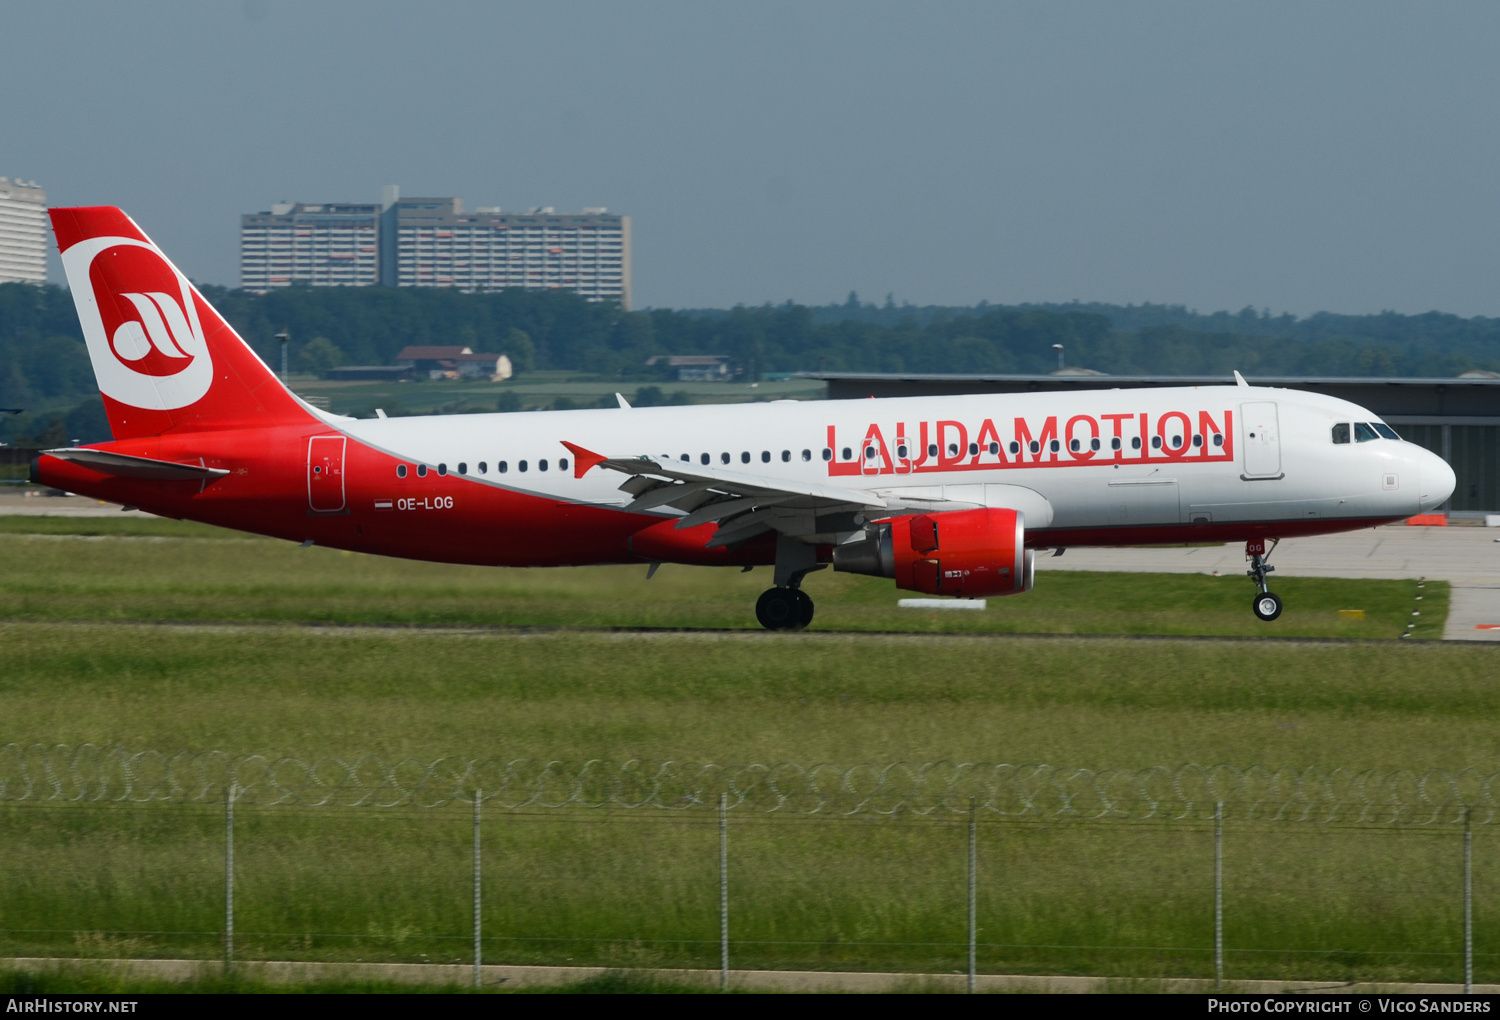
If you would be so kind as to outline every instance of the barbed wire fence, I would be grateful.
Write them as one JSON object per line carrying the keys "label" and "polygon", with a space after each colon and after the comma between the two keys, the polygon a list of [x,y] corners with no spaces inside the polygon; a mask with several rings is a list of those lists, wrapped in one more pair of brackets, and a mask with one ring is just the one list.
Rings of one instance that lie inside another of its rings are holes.
{"label": "barbed wire fence", "polygon": [[1428,770],[1423,772],[1184,764],[1129,771],[996,763],[730,764],[636,759],[630,761],[444,758],[395,760],[373,755],[308,759],[205,751],[168,754],[117,747],[7,744],[0,748],[0,803],[223,803],[230,788],[241,805],[310,807],[433,808],[478,801],[491,810],[603,808],[685,811],[720,809],[733,813],[844,815],[990,816],[1018,820],[1116,820],[1212,821],[1219,812],[1224,820],[1424,826],[1500,824],[1500,772]]}
{"label": "barbed wire fence", "polygon": [[0,805],[136,804],[223,805],[225,820],[224,954],[227,968],[234,962],[234,814],[236,806],[388,810],[473,805],[473,979],[481,978],[481,818],[483,813],[609,809],[718,814],[721,987],[729,987],[729,818],[739,815],[865,818],[903,815],[968,822],[968,988],[975,988],[975,827],[978,821],[1212,823],[1214,838],[1214,967],[1217,986],[1224,982],[1223,827],[1226,821],[1461,829],[1463,841],[1463,950],[1465,991],[1473,984],[1472,827],[1500,824],[1500,772],[1428,770],[1361,770],[1186,764],[1128,771],[1001,763],[725,764],[667,760],[395,759],[374,755],[309,759],[211,751],[166,753],[113,746],[9,743],[0,748]]}

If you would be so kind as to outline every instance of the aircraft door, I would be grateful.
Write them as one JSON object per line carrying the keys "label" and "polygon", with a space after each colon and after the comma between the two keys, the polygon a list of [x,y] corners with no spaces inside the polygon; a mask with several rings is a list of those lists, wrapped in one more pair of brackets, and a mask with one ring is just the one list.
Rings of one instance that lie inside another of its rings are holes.
{"label": "aircraft door", "polygon": [[341,512],[345,506],[345,489],[344,468],[346,436],[318,436],[310,438],[308,450],[307,475],[308,492],[310,509],[315,512]]}
{"label": "aircraft door", "polygon": [[1242,442],[1244,475],[1249,478],[1276,478],[1282,475],[1277,406],[1275,402],[1250,402],[1241,405],[1241,418],[1243,434]]}

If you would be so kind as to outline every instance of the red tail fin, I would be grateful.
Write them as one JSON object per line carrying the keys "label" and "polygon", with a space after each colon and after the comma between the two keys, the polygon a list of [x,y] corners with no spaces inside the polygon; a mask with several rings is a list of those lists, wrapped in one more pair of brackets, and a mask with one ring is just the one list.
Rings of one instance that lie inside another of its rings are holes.
{"label": "red tail fin", "polygon": [[188,431],[291,424],[316,420],[127,215],[113,206],[50,209],[54,230],[114,438],[122,439]]}

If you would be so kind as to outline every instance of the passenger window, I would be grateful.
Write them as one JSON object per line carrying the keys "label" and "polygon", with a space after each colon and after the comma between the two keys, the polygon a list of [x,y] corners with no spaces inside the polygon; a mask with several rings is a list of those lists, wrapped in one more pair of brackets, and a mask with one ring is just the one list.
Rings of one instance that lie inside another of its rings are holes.
{"label": "passenger window", "polygon": [[706,453],[701,454],[700,461],[701,464],[706,466],[711,463],[711,458],[709,454],[705,452]]}
{"label": "passenger window", "polygon": [[1215,433],[1212,438],[1213,444],[1216,447],[1222,447],[1223,443],[1223,434]]}
{"label": "passenger window", "polygon": [[467,462],[460,462],[457,467],[458,474],[463,475],[467,474]]}
{"label": "passenger window", "polygon": [[726,465],[730,463],[731,459],[731,455],[727,452],[721,452],[721,463]]}
{"label": "passenger window", "polygon": [[950,457],[957,456],[959,451],[957,444],[951,443],[948,446],[948,452]]}
{"label": "passenger window", "polygon": [[523,473],[528,470],[528,463],[525,459],[518,462],[518,470]]}
{"label": "passenger window", "polygon": [[897,457],[904,459],[908,457],[908,448],[904,444],[897,447]]}
{"label": "passenger window", "polygon": [[1332,443],[1336,445],[1348,444],[1350,441],[1350,425],[1347,423],[1338,423],[1332,426]]}
{"label": "passenger window", "polygon": [[790,462],[791,456],[791,450],[783,450],[781,455],[781,459],[783,463]]}
{"label": "passenger window", "polygon": [[425,478],[428,472],[426,465],[419,465],[417,469],[417,474],[419,478]]}
{"label": "passenger window", "polygon": [[1050,441],[1049,448],[1052,453],[1056,453],[1060,451],[1060,441],[1053,439],[1055,440]]}
{"label": "passenger window", "polygon": [[1040,443],[1033,439],[1029,444],[1029,449],[1032,454],[1036,454],[1040,452]]}
{"label": "passenger window", "polygon": [[558,466],[559,470],[567,471],[568,466],[568,460],[565,458],[560,458],[558,461]]}
{"label": "passenger window", "polygon": [[770,451],[763,451],[761,457],[762,463],[769,463],[771,460],[771,455]]}
{"label": "passenger window", "polygon": [[1092,451],[1096,451],[1100,450],[1101,444],[1099,438],[1096,437],[1091,439],[1090,444],[1090,448]]}
{"label": "passenger window", "polygon": [[[823,460],[826,462],[832,459],[833,452],[831,448],[824,448],[821,455]],[[804,451],[804,460],[808,459],[807,456],[808,451]]]}
{"label": "passenger window", "polygon": [[680,460],[684,462],[690,462],[691,459],[689,454],[685,453],[681,455]]}
{"label": "passenger window", "polygon": [[1081,452],[1081,441],[1075,438],[1070,441],[1069,447],[1071,452]]}
{"label": "passenger window", "polygon": [[479,474],[487,474],[487,466],[486,462],[479,462],[477,466]]}
{"label": "passenger window", "polygon": [[1380,422],[1372,422],[1372,426],[1383,438],[1400,441],[1400,436],[1389,426]]}
{"label": "passenger window", "polygon": [[1380,438],[1375,431],[1368,423],[1358,422],[1354,424],[1354,438],[1357,443],[1361,443],[1374,440]]}
{"label": "passenger window", "polygon": [[868,460],[875,460],[878,450],[873,445],[865,449],[865,458]]}
{"label": "passenger window", "polygon": [[444,463],[440,463],[438,466],[438,472],[439,476],[447,476],[447,465]]}
{"label": "passenger window", "polygon": [[977,456],[979,453],[979,447],[977,443],[971,443],[969,446],[969,452],[970,456]]}
{"label": "passenger window", "polygon": [[548,462],[545,458],[538,461],[538,469],[544,472],[548,470]]}
{"label": "passenger window", "polygon": [[1121,449],[1122,445],[1121,439],[1118,437],[1111,438],[1111,449],[1117,451]]}
{"label": "passenger window", "polygon": [[1013,441],[1009,445],[1009,451],[1011,455],[1018,455],[1020,451],[1019,442]]}
{"label": "passenger window", "polygon": [[1181,448],[1183,445],[1183,437],[1177,435],[1171,436],[1171,445],[1173,449]]}
{"label": "passenger window", "polygon": [[399,464],[397,468],[397,477],[403,479],[407,477],[408,469],[406,464]]}
{"label": "passenger window", "polygon": [[1000,450],[1000,444],[997,442],[991,442],[989,445],[988,452],[992,455],[998,455]]}
{"label": "passenger window", "polygon": [[933,458],[938,457],[938,448],[936,444],[929,444],[927,453],[928,457]]}
{"label": "passenger window", "polygon": [[743,451],[741,455],[741,462],[744,464],[749,464],[751,459],[751,454],[747,451]]}
{"label": "passenger window", "polygon": [[1162,441],[1160,436],[1156,436],[1151,438],[1151,445],[1153,449],[1162,449]]}
{"label": "passenger window", "polygon": [[503,460],[498,462],[497,463],[497,473],[504,474],[508,472],[508,463]]}
{"label": "passenger window", "polygon": [[1132,437],[1131,444],[1132,449],[1137,450],[1141,449],[1141,437]]}
{"label": "passenger window", "polygon": [[846,447],[841,450],[843,460],[846,461],[852,459],[852,453],[851,448]]}
{"label": "passenger window", "polygon": [[1192,438],[1192,445],[1196,448],[1201,448],[1203,444],[1203,436],[1195,434]]}

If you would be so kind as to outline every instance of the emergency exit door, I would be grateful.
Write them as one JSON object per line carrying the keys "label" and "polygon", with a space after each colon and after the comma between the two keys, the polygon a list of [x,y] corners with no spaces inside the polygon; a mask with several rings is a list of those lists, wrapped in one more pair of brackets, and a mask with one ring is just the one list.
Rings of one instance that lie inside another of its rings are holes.
{"label": "emergency exit door", "polygon": [[307,471],[307,480],[310,509],[315,512],[341,512],[345,506],[344,466],[346,436],[313,436],[309,441]]}
{"label": "emergency exit door", "polygon": [[1249,478],[1273,479],[1281,476],[1280,449],[1277,404],[1273,402],[1251,402],[1241,404],[1242,441],[1244,477]]}

